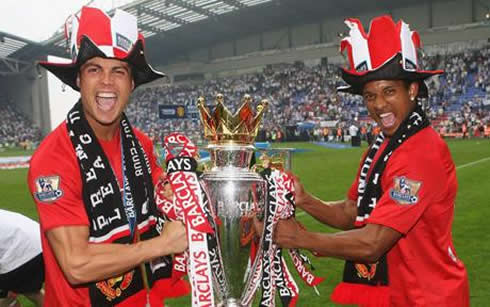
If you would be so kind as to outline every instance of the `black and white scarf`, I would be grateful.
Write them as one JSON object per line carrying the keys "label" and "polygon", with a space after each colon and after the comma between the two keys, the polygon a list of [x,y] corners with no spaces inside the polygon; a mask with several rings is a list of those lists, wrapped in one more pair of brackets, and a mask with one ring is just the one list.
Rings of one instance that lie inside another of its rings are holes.
{"label": "black and white scarf", "polygon": [[[120,125],[122,163],[124,187],[120,187],[110,163],[88,122],[83,111],[80,100],[69,112],[67,118],[67,124],[69,135],[79,163],[82,180],[82,195],[85,208],[90,223],[89,232],[89,243],[112,243],[129,244],[139,240],[144,240],[158,236],[164,222],[156,208],[153,193],[153,186],[149,161],[124,113]],[[88,287],[92,306],[112,306],[121,302],[130,296],[144,289],[144,284],[148,282],[150,286],[158,279],[170,276],[171,268],[171,258],[164,257],[145,265],[145,272],[141,271],[141,266],[119,276],[103,281],[88,283]]]}
{"label": "black and white scarf", "polygon": [[[372,164],[377,152],[385,140],[384,134],[380,133],[371,147],[365,157],[359,174],[358,183],[357,215],[355,225],[358,227],[364,226],[366,220],[370,215],[383,193],[381,182],[381,178],[384,171],[390,158],[396,149],[402,145],[406,140],[431,124],[418,104],[415,109],[409,115],[400,125],[400,126],[389,140],[387,145],[379,157],[374,165]],[[343,276],[343,282],[337,286],[332,295],[332,300],[339,303],[356,304],[361,304],[369,306],[380,306],[384,304],[383,301],[387,301],[387,297],[383,297],[388,291],[375,292],[374,290],[373,295],[359,293],[357,285],[384,287],[389,286],[388,265],[386,255],[383,255],[377,263],[373,264],[365,264],[346,261]]]}

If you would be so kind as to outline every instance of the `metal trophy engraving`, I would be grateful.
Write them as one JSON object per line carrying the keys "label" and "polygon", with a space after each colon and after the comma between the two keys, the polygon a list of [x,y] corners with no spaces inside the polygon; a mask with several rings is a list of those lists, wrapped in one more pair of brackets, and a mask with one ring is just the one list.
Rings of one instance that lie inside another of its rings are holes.
{"label": "metal trophy engraving", "polygon": [[210,152],[211,166],[203,174],[201,178],[217,223],[217,241],[219,246],[221,271],[223,276],[214,275],[214,284],[217,289],[218,305],[229,307],[239,307],[246,306],[241,299],[259,244],[256,239],[252,222],[253,216],[264,208],[266,200],[266,181],[259,175],[249,169],[255,149],[253,143],[258,131],[261,120],[268,104],[267,100],[262,100],[257,107],[257,113],[253,112],[250,104],[252,100],[250,96],[245,95],[242,105],[234,115],[230,113],[224,104],[224,97],[220,93],[216,98],[216,106],[213,114],[205,105],[204,97],[199,98],[198,104],[201,120],[204,126],[204,135],[210,141],[206,149]]}

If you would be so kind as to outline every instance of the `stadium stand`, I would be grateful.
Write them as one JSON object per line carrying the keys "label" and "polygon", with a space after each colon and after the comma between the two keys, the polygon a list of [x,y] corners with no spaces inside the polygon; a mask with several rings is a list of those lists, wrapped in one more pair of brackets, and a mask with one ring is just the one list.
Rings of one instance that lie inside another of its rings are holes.
{"label": "stadium stand", "polygon": [[[346,129],[353,123],[360,126],[366,141],[373,127],[360,97],[336,92],[336,88],[340,83],[338,68],[330,64],[308,66],[300,62],[290,64],[270,65],[260,73],[208,80],[196,83],[183,83],[138,89],[134,94],[132,103],[128,109],[128,115],[139,128],[145,131],[156,140],[161,140],[162,136],[172,131],[183,131],[199,141],[200,136],[198,119],[160,119],[158,113],[158,105],[181,105],[191,108],[195,105],[198,96],[204,96],[210,107],[217,93],[223,93],[231,110],[236,110],[244,94],[249,94],[257,100],[265,98],[270,101],[269,111],[265,114],[263,139],[270,141],[295,140],[330,140],[337,139],[337,128],[343,129],[343,134],[347,135]],[[445,55],[439,54],[426,57],[424,66],[443,68],[447,73],[439,78],[434,78],[429,82],[430,100],[428,104],[428,112],[435,128],[447,137],[489,136],[490,115],[489,46],[477,49],[469,49],[459,53]]]}
{"label": "stadium stand", "polygon": [[35,148],[42,138],[41,131],[30,122],[22,113],[18,111],[10,104],[0,102],[0,148],[11,147],[21,147],[25,149]]}
{"label": "stadium stand", "polygon": [[[348,140],[347,128],[354,123],[366,140],[377,130],[359,97],[336,93],[335,89],[340,83],[337,65],[341,58],[338,54],[339,43],[347,30],[342,23],[346,13],[341,6],[328,1],[294,0],[162,1],[155,0],[141,1],[112,1],[112,15],[116,6],[140,16],[140,29],[153,47],[145,51],[156,67],[167,73],[174,84],[153,84],[137,90],[127,111],[134,124],[158,141],[170,131],[181,131],[199,141],[201,126],[197,117],[195,102],[199,96],[205,96],[210,106],[216,93],[223,93],[231,109],[236,109],[241,97],[247,92],[257,100],[266,97],[270,102],[270,109],[266,115],[259,140],[277,141],[290,140]],[[352,0],[348,6],[356,9],[358,15],[364,20],[375,13],[390,13],[416,25],[424,39],[426,56],[424,60],[426,67],[446,69],[447,75],[430,80],[430,100],[426,103],[431,120],[436,129],[448,137],[489,136],[490,83],[489,78],[489,20],[488,7],[479,1],[444,1],[404,0],[397,1],[379,0],[374,6],[366,1]],[[16,123],[6,126],[5,121],[20,115],[19,110],[27,116],[16,120],[24,123],[25,129],[34,129],[27,144],[34,144],[54,128],[51,103],[64,99],[64,91],[48,90],[51,85],[47,73],[34,64],[48,55],[67,57],[64,24],[49,39],[41,43],[34,42],[0,31],[3,40],[0,57],[0,90],[14,98],[8,113],[15,112],[16,116],[3,112],[5,99],[0,94],[1,116],[0,146],[23,146],[27,135]],[[187,114],[181,119],[160,119],[159,109],[164,105],[185,106]],[[243,27],[243,20],[247,20],[250,27]],[[28,123],[28,117],[39,129]],[[107,1],[93,1],[107,4]]]}
{"label": "stadium stand", "polygon": [[[217,93],[224,93],[229,109],[234,110],[238,109],[242,96],[249,93],[256,100],[264,98],[270,101],[269,107],[259,139],[269,141],[300,140],[331,141],[348,141],[348,127],[354,123],[361,128],[362,139],[367,141],[373,133],[374,124],[370,119],[360,97],[336,92],[336,87],[341,84],[338,67],[329,63],[309,66],[301,62],[290,64],[280,64],[268,65],[263,72],[196,82],[188,81],[141,88],[136,90],[127,111],[135,126],[149,134],[158,143],[166,133],[177,131],[184,132],[197,142],[202,141],[200,125],[197,115],[172,120],[159,118],[159,105],[181,105],[193,110],[199,96],[204,96],[209,106],[213,105],[214,98]],[[453,54],[437,54],[425,57],[424,66],[429,67],[440,67],[447,73],[439,78],[431,78],[429,85],[430,97],[428,103],[428,113],[436,130],[446,137],[490,137],[490,60],[488,56],[490,48],[488,46],[477,49],[469,49]],[[19,147],[28,148],[35,147],[42,138],[41,131],[33,124],[2,97],[0,104],[0,147]]]}

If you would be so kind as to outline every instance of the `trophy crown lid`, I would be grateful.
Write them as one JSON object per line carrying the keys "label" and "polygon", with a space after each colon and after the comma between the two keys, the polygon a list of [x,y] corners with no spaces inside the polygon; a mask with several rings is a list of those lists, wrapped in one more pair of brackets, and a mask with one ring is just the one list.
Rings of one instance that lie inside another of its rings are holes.
{"label": "trophy crown lid", "polygon": [[262,99],[257,106],[255,115],[250,104],[254,101],[251,96],[247,94],[243,96],[240,108],[233,115],[224,104],[224,94],[218,93],[215,98],[216,107],[212,115],[205,103],[204,97],[199,97],[197,101],[197,106],[200,112],[200,117],[204,127],[204,136],[211,142],[217,144],[235,143],[240,144],[252,144],[257,134],[263,115],[267,109],[268,103],[267,99]]}

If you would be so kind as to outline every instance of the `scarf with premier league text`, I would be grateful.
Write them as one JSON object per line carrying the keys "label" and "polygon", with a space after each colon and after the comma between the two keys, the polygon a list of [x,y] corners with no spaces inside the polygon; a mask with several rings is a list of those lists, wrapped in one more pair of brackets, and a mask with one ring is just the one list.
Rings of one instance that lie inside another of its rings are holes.
{"label": "scarf with premier league text", "polygon": [[[418,104],[415,109],[401,124],[395,133],[389,140],[387,145],[373,166],[372,163],[377,152],[384,140],[384,135],[380,133],[366,155],[359,174],[358,183],[357,216],[355,223],[356,227],[362,227],[376,205],[376,203],[381,197],[383,193],[381,186],[381,176],[393,152],[409,138],[430,124],[424,113]],[[331,297],[333,301],[342,304],[358,304],[362,306],[374,306],[378,307],[389,306],[389,294],[388,289],[389,285],[388,266],[386,254],[373,264],[356,263],[351,261],[346,261],[344,269],[343,280],[335,289]]]}
{"label": "scarf with premier league text", "polygon": [[[120,125],[121,149],[123,177],[123,187],[120,187],[114,172],[93,131],[89,125],[79,101],[69,112],[66,120],[70,138],[75,151],[80,168],[82,180],[82,193],[85,209],[90,223],[89,230],[89,243],[111,243],[128,244],[141,240],[145,240],[158,236],[163,226],[164,221],[158,212],[153,197],[153,186],[149,161],[124,113]],[[150,300],[150,288],[156,280],[170,276],[171,262],[170,257],[161,257],[130,271],[106,280],[88,283],[90,298],[92,306],[110,306],[131,301],[133,305],[144,306],[156,306],[161,305],[161,298],[156,299],[153,294]]]}

